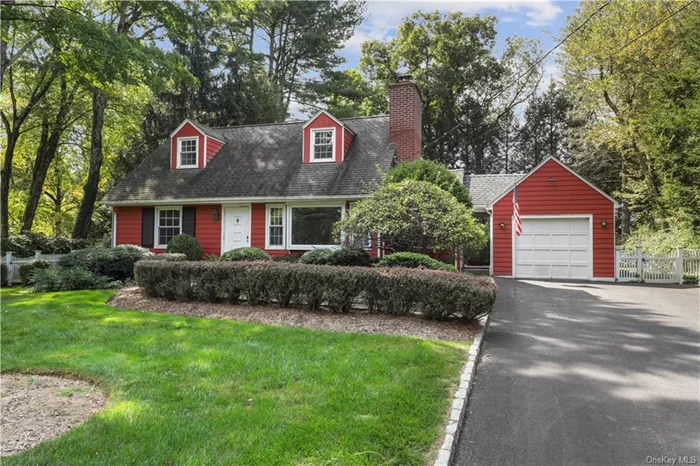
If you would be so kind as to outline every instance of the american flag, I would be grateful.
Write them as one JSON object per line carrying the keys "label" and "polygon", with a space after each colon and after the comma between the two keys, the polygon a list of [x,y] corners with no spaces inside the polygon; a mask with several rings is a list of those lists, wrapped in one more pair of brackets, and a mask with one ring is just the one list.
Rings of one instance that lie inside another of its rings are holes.
{"label": "american flag", "polygon": [[522,228],[518,199],[517,185],[513,191],[513,203],[514,219],[513,217],[515,231],[516,235],[520,236],[522,232]]}

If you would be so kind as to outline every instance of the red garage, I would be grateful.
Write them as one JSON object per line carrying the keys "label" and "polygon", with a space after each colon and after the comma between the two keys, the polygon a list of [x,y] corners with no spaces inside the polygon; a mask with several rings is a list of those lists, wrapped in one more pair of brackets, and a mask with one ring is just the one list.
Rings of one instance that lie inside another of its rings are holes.
{"label": "red garage", "polygon": [[[504,191],[484,208],[490,214],[491,246],[491,275],[520,278],[591,279],[614,279],[615,237],[615,217],[616,201],[556,159],[550,157],[526,175],[521,176]],[[517,219],[513,209],[517,199],[521,228],[518,236],[516,225]]]}

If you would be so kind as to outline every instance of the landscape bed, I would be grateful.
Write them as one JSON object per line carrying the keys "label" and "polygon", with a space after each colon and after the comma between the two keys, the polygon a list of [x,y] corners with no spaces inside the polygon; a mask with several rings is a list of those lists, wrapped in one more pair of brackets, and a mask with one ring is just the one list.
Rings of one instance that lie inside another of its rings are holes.
{"label": "landscape bed", "polygon": [[331,332],[120,310],[104,304],[114,292],[105,290],[35,294],[20,289],[2,290],[2,354],[4,371],[53,372],[80,375],[103,384],[111,395],[105,409],[65,435],[13,457],[3,458],[3,464],[270,464],[429,464],[434,456],[469,343],[388,336]]}

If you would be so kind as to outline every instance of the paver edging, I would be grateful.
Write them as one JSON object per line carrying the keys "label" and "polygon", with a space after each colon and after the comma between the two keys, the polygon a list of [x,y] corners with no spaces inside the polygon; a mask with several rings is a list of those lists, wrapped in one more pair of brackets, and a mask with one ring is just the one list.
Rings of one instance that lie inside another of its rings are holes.
{"label": "paver edging", "polygon": [[490,313],[481,318],[480,322],[482,326],[474,338],[469,350],[468,359],[461,374],[459,386],[455,394],[448,422],[445,431],[445,439],[438,453],[434,466],[448,466],[456,449],[460,433],[460,425],[464,419],[466,411],[469,395],[471,391],[476,367],[479,358],[484,336],[490,320]]}

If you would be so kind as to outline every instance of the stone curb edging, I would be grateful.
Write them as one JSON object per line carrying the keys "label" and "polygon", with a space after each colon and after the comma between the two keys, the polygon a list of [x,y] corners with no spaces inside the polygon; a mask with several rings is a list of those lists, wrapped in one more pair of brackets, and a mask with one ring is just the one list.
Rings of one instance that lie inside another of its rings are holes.
{"label": "stone curb edging", "polygon": [[488,314],[480,320],[482,327],[476,335],[470,348],[467,362],[460,377],[460,384],[455,394],[446,430],[445,439],[438,453],[434,466],[448,466],[451,460],[456,448],[460,433],[460,426],[464,420],[466,413],[468,398],[472,388],[476,366],[479,358],[484,336],[490,320],[490,314]]}

